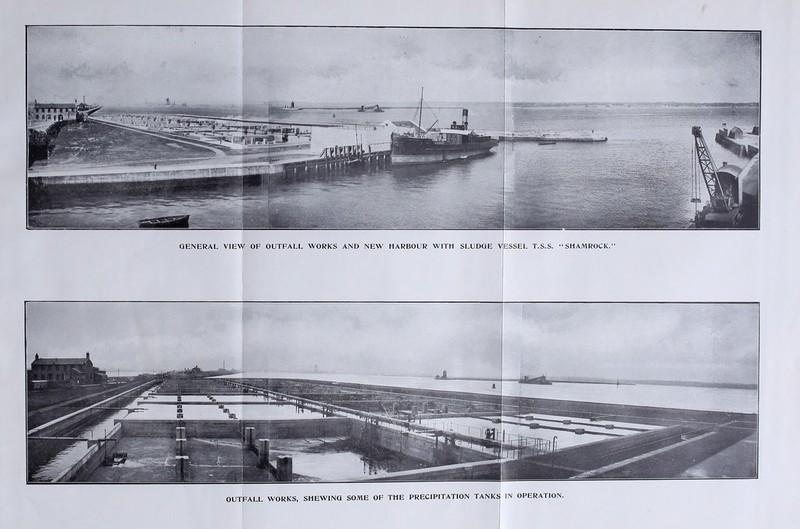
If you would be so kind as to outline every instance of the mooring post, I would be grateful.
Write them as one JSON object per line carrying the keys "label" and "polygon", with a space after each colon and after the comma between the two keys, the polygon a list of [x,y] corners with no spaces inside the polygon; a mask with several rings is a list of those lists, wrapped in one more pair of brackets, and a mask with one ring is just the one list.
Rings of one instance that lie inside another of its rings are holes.
{"label": "mooring post", "polygon": [[178,455],[186,455],[186,427],[177,426],[176,429],[176,451]]}
{"label": "mooring post", "polygon": [[254,440],[254,436],[255,428],[253,427],[246,427],[245,430],[245,436],[246,446],[249,448],[254,448],[255,446],[253,440]]}
{"label": "mooring post", "polygon": [[178,480],[182,482],[185,481],[189,459],[187,455],[175,455],[176,465],[176,471]]}
{"label": "mooring post", "polygon": [[259,468],[265,468],[268,466],[269,456],[269,439],[258,439],[258,464]]}
{"label": "mooring post", "polygon": [[286,456],[277,458],[277,477],[276,475],[278,481],[291,481],[292,471],[292,456]]}

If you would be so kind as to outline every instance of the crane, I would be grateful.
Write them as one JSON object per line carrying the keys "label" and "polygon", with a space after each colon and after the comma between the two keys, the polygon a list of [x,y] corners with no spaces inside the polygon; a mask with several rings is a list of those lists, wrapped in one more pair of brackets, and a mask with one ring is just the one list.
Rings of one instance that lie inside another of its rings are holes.
{"label": "crane", "polygon": [[[702,133],[700,126],[692,126],[692,132],[694,139],[694,148],[699,168],[702,173],[704,180],[710,199],[710,204],[713,211],[720,213],[728,213],[733,207],[736,200],[732,195],[732,186],[723,186],[715,164],[709,150]],[[694,197],[691,202],[700,203],[699,197]]]}

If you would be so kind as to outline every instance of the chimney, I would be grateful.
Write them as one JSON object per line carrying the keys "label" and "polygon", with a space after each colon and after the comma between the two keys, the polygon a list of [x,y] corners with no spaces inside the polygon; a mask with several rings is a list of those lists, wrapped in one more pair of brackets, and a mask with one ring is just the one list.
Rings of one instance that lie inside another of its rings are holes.
{"label": "chimney", "polygon": [[464,108],[463,110],[462,108],[462,124],[465,131],[468,127],[468,109]]}
{"label": "chimney", "polygon": [[90,358],[90,354],[87,350],[86,355],[86,359],[89,359]]}
{"label": "chimney", "polygon": [[39,358],[39,356],[37,352],[35,355],[35,360],[38,360]]}

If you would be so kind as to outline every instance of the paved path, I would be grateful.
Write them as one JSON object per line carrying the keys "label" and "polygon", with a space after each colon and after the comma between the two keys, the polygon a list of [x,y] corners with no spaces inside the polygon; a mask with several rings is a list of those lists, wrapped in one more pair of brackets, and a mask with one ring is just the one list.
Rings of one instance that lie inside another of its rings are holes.
{"label": "paved path", "polygon": [[127,130],[168,140],[206,149],[212,151],[217,158],[227,156],[227,153],[221,149],[209,145],[199,140],[190,140],[171,134],[144,130],[140,128],[122,124],[106,120],[100,118],[92,117],[87,120],[97,122],[102,124]]}

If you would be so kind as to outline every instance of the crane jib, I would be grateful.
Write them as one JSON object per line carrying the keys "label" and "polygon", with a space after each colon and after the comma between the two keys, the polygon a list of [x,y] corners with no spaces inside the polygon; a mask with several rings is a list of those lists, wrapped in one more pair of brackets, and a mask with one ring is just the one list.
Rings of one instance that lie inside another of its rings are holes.
{"label": "crane jib", "polygon": [[728,211],[732,199],[721,184],[717,171],[717,169],[699,126],[692,127],[692,133],[694,137],[695,149],[700,169],[702,173],[711,202],[712,207],[718,211]]}

